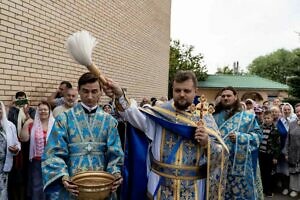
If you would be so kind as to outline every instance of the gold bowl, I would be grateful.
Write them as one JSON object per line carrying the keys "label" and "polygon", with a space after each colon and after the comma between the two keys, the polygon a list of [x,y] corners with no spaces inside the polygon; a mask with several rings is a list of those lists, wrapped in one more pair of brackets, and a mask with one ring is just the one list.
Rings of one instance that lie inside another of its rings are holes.
{"label": "gold bowl", "polygon": [[72,177],[71,182],[78,186],[79,194],[78,199],[81,200],[104,200],[109,197],[111,193],[111,189],[115,178],[114,176],[104,171],[88,171],[84,172],[81,172],[76,174]]}

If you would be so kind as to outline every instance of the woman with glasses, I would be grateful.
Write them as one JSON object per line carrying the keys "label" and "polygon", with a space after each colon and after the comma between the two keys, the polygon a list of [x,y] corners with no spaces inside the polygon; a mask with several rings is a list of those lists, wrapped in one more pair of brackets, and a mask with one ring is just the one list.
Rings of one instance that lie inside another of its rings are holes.
{"label": "woman with glasses", "polygon": [[43,200],[47,199],[43,191],[42,175],[41,162],[41,157],[43,153],[46,142],[53,125],[54,119],[52,114],[50,105],[47,102],[43,101],[38,104],[37,112],[36,112],[34,120],[30,118],[26,121],[22,129],[20,136],[20,140],[23,142],[30,141],[30,145],[29,160],[31,161],[31,165],[29,173],[29,185],[31,197],[32,200]]}

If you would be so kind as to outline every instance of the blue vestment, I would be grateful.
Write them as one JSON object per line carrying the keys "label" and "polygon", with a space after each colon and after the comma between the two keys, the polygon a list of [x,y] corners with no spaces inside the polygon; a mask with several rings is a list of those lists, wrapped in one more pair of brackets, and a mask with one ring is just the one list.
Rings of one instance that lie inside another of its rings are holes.
{"label": "blue vestment", "polygon": [[[258,149],[260,144],[261,138],[262,133],[253,113],[247,112],[239,112],[234,115],[226,120],[226,111],[222,111],[219,113],[213,115],[217,124],[218,124],[221,135],[228,147],[230,152],[229,160],[228,165],[227,182],[225,195],[225,199],[230,200],[235,199],[252,200],[256,200],[260,198],[261,192],[261,188],[257,188],[257,175],[256,171],[258,167],[257,158],[258,160]],[[236,134],[236,141],[232,143],[229,138],[229,134],[233,132]]]}
{"label": "blue vestment", "polygon": [[[221,199],[223,195],[223,190],[225,185],[223,177],[226,177],[225,162],[225,152],[223,147],[216,138],[218,135],[217,127],[212,116],[208,114],[204,116],[205,127],[216,135],[210,135],[207,149],[201,148],[199,144],[194,140],[194,136],[196,127],[196,122],[199,121],[199,115],[195,115],[184,111],[177,111],[174,106],[173,101],[171,101],[159,106],[145,108],[138,111],[136,107],[131,105],[124,115],[128,121],[137,126],[140,130],[135,129],[131,126],[132,131],[127,136],[127,143],[125,163],[124,178],[123,199],[137,200],[146,198],[146,192],[148,192],[148,198],[152,198],[161,200],[178,199],[198,199],[203,200],[205,195],[209,199]],[[133,120],[143,118],[145,120]],[[149,151],[148,147],[149,143],[151,147]],[[145,132],[145,136],[142,132]]]}
{"label": "blue vestment", "polygon": [[62,176],[72,177],[77,173],[85,171],[105,171],[112,174],[121,173],[121,167],[123,163],[123,153],[120,140],[117,129],[117,121],[110,115],[106,113],[98,106],[96,113],[86,114],[81,104],[77,104],[73,108],[66,111],[58,116],[57,117],[48,139],[42,159],[42,166],[44,189],[47,193],[56,192],[60,193],[58,199],[74,199],[64,188],[61,180]]}

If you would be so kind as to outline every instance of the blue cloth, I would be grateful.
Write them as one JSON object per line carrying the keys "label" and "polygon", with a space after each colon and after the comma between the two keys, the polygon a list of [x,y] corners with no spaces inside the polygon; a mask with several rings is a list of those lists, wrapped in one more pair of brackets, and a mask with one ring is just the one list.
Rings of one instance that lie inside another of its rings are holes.
{"label": "blue cloth", "polygon": [[42,159],[42,166],[44,190],[47,192],[59,192],[59,199],[75,199],[62,187],[61,180],[62,176],[72,177],[77,173],[85,171],[105,171],[112,174],[117,173],[121,173],[121,167],[123,163],[123,159],[124,155],[121,146],[119,135],[117,129],[117,120],[99,108],[92,114],[86,114],[80,103],[78,104],[71,109],[57,116],[51,132],[48,139]]}
{"label": "blue cloth", "polygon": [[[258,155],[258,150],[261,139],[262,133],[253,113],[247,112],[241,112],[237,113],[233,116],[227,119],[225,110],[219,113],[214,114],[215,120],[219,127],[221,135],[229,148],[230,152],[228,170],[226,190],[225,195],[225,199],[231,200],[232,199],[243,199],[256,200],[259,196],[258,192],[260,189],[256,187],[256,174]],[[236,134],[236,141],[234,144],[229,138],[229,134],[233,132]]]}
{"label": "blue cloth", "polygon": [[[146,163],[148,151],[148,145],[151,143],[143,132],[135,128],[128,123],[127,126],[126,136],[125,158],[123,170],[123,177],[124,179],[122,189],[122,199],[138,200],[142,199],[146,199],[147,187],[147,163]],[[155,116],[145,113],[153,120],[157,123],[169,130],[186,138],[190,139],[194,137],[195,127],[187,126],[186,125],[173,123],[164,119],[160,116]]]}
{"label": "blue cloth", "polygon": [[[198,166],[205,164],[205,160],[199,146],[194,139],[196,123],[199,119],[199,115],[194,115],[187,112],[178,113],[175,109],[172,101],[164,104],[159,107],[145,108],[140,110],[149,118],[156,123],[152,128],[156,128],[160,125],[163,129],[161,134],[163,139],[161,140],[160,153],[161,158],[159,161],[163,163],[176,165],[176,161],[172,162],[172,155],[176,153],[176,146],[183,143],[180,148],[182,153],[182,158],[176,157],[176,159],[181,159],[182,164],[188,166]],[[131,199],[135,200],[146,199],[147,187],[147,172],[146,170],[150,163],[147,163],[147,158],[149,151],[148,147],[151,141],[140,131],[129,125],[126,132],[125,163],[124,162],[123,174],[124,180],[122,190],[122,199]],[[154,185],[155,188],[161,188],[156,196],[163,198],[172,199],[175,191],[176,192],[180,191],[180,198],[187,195],[194,200],[198,194],[198,198],[202,199],[205,192],[206,180],[179,180],[181,186],[179,189],[175,189],[172,185],[173,179],[167,178],[163,178],[162,184]],[[211,160],[214,163],[210,170],[211,179],[209,184],[210,186],[210,199],[214,199],[214,196],[218,196],[218,186],[224,182],[220,180],[221,169],[215,169],[220,167],[220,163],[222,147],[214,143],[215,138],[211,136]],[[214,121],[213,117],[210,115],[205,115],[204,118],[205,124],[212,130],[217,130],[217,126]],[[206,174],[207,169],[204,168]],[[150,195],[155,196],[155,193]]]}
{"label": "blue cloth", "polygon": [[137,200],[146,199],[147,189],[147,165],[146,163],[149,143],[148,139],[145,134],[138,130],[128,123],[127,122],[126,136],[125,157],[124,166],[122,172],[123,178],[123,182],[121,190],[121,198],[124,200]]}
{"label": "blue cloth", "polygon": [[279,119],[277,122],[276,126],[280,135],[280,142],[281,144],[280,143],[281,150],[284,148],[288,132],[285,127],[282,121]]}

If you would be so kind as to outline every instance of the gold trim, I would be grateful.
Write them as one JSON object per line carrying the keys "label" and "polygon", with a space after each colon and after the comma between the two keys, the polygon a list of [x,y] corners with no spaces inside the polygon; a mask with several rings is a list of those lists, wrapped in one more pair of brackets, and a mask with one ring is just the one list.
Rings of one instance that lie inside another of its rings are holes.
{"label": "gold trim", "polygon": [[[186,123],[191,126],[193,127],[197,127],[197,123],[181,115],[178,115],[174,114],[174,111],[172,111],[159,107],[155,106],[151,108],[158,112],[164,113],[180,120],[182,121],[180,122]],[[224,147],[227,152],[228,154],[229,152],[227,145],[224,142],[220,135],[215,131],[214,130],[209,128],[206,126],[204,127],[208,130],[208,134],[214,136],[218,141]],[[150,112],[149,113],[149,109],[141,109],[144,111],[152,115],[155,114]]]}
{"label": "gold trim", "polygon": [[201,169],[201,167],[199,166],[195,166],[181,165],[177,165],[167,164],[154,159],[152,161],[158,165],[165,168],[177,169],[192,170],[196,171]]}
{"label": "gold trim", "polygon": [[199,193],[197,181],[194,181],[194,188],[195,186],[194,190],[195,194],[195,199],[198,200],[199,198]]}
{"label": "gold trim", "polygon": [[162,128],[161,142],[160,147],[160,160],[164,159],[163,158],[164,152],[163,148],[164,150],[165,138],[166,132],[165,128]]}
{"label": "gold trim", "polygon": [[160,200],[161,198],[161,185],[158,190],[157,197],[157,199],[155,200]]}
{"label": "gold trim", "polygon": [[177,186],[176,187],[176,200],[180,200],[180,187],[181,183],[180,185],[181,180],[175,180]]}
{"label": "gold trim", "polygon": [[[183,140],[180,145],[180,147],[178,153],[178,162],[176,162],[180,165],[182,165],[183,161],[183,146],[185,143],[185,141]],[[180,196],[181,184],[181,180],[177,180],[178,184],[177,193],[178,200],[180,200]],[[177,168],[176,173],[178,173],[178,169]]]}
{"label": "gold trim", "polygon": [[210,178],[210,167],[211,151],[211,145],[210,147],[211,143],[209,138],[208,140],[207,153],[207,172],[206,187],[206,199],[209,200],[210,192],[209,194]]}
{"label": "gold trim", "polygon": [[180,121],[195,127],[197,126],[195,122],[183,116],[181,116],[183,115],[179,112],[181,115],[176,115],[174,111],[172,111],[159,107],[153,107],[152,109],[158,112],[160,112],[171,116],[180,120]]}
{"label": "gold trim", "polygon": [[152,168],[151,171],[152,171],[160,176],[162,176],[166,178],[173,179],[175,180],[173,181],[178,180],[184,180],[193,181],[200,180],[201,177],[199,176],[177,176],[164,173],[156,170],[157,169]]}
{"label": "gold trim", "polygon": [[223,188],[221,187],[223,187],[222,183],[223,177],[224,165],[224,161],[225,157],[223,147],[221,150],[221,171],[219,184],[218,191],[218,199],[220,200],[222,195]]}
{"label": "gold trim", "polygon": [[[200,163],[200,159],[201,157],[204,153],[204,149],[199,146],[201,145],[197,145],[196,148],[197,153],[196,154],[196,163]],[[199,193],[197,181],[195,181],[194,184],[195,190],[194,188],[195,194],[195,199],[199,199]]]}

